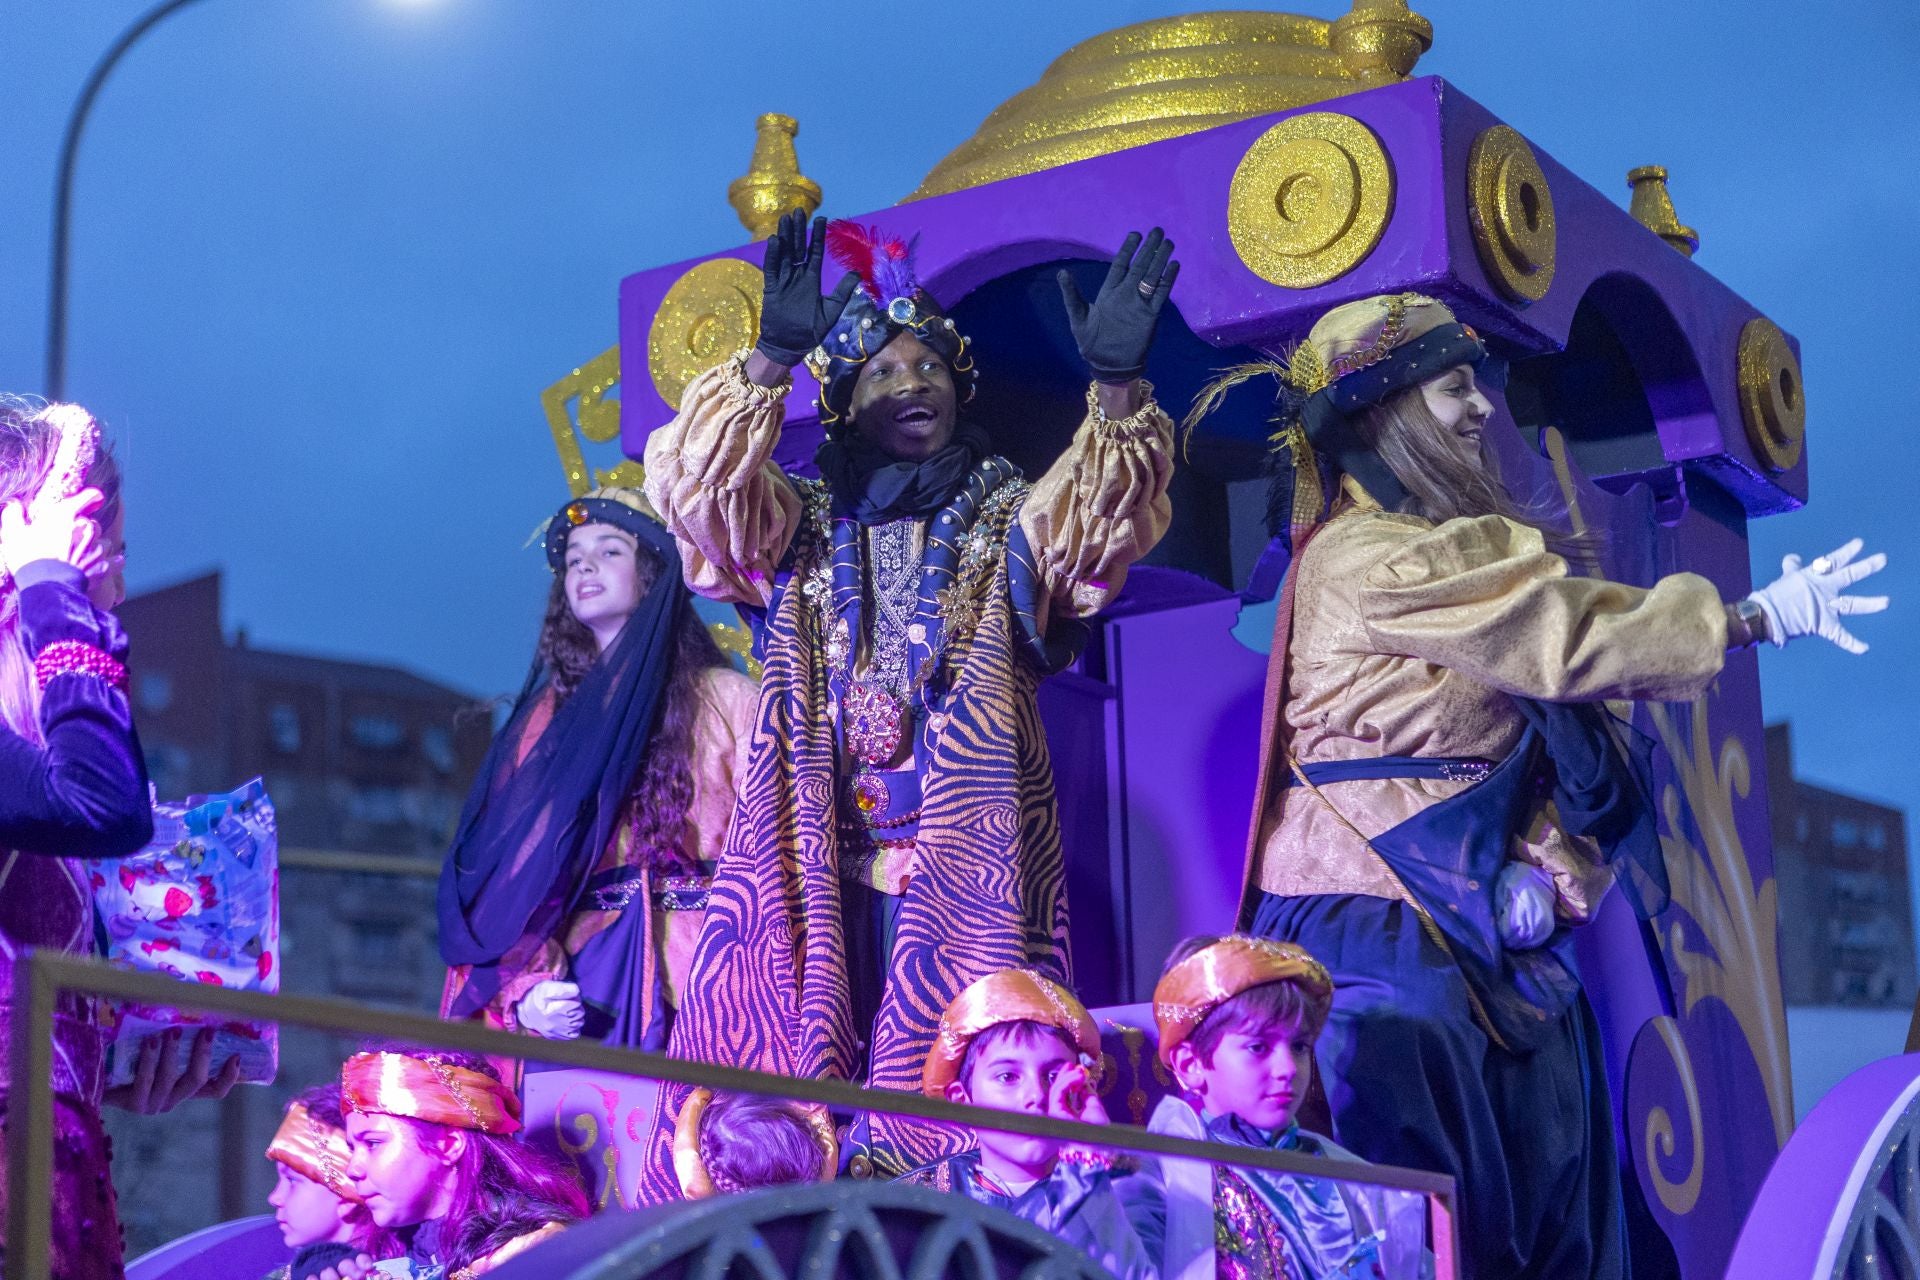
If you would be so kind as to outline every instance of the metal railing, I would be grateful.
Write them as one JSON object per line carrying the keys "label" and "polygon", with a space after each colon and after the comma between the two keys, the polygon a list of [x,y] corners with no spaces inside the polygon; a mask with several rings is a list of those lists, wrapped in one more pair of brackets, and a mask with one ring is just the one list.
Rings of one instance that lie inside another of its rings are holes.
{"label": "metal railing", "polygon": [[385,1040],[509,1059],[535,1059],[550,1065],[818,1104],[845,1111],[884,1114],[974,1129],[982,1128],[1130,1152],[1362,1184],[1423,1195],[1429,1206],[1429,1242],[1436,1259],[1436,1280],[1455,1280],[1459,1273],[1454,1232],[1456,1187],[1448,1176],[1384,1165],[1369,1165],[1164,1136],[1130,1125],[1092,1125],[1019,1112],[980,1109],[901,1092],[866,1089],[840,1081],[789,1077],[574,1040],[538,1040],[468,1022],[452,1022],[331,999],[234,990],[117,968],[97,959],[36,949],[16,965],[7,1146],[8,1208],[4,1280],[49,1280],[53,1137],[53,1041],[56,1004],[60,993],[73,993],[364,1038]]}

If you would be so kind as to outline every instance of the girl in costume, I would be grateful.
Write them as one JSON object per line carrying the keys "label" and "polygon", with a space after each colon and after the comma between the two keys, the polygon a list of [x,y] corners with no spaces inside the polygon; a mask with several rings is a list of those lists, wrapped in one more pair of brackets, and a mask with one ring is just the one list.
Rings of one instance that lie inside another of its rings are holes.
{"label": "girl in costume", "polygon": [[[147,779],[126,690],[126,637],[110,611],[124,599],[120,471],[87,411],[69,403],[44,406],[0,398],[0,990],[12,990],[14,965],[29,947],[88,954],[95,950],[92,896],[86,873],[74,859],[124,856],[140,849],[153,833]],[[52,1273],[56,1280],[113,1280],[121,1274],[121,1238],[100,1111],[103,1100],[152,1114],[192,1096],[224,1096],[238,1074],[237,1058],[213,1078],[211,1030],[197,1036],[183,1070],[175,1032],[143,1042],[133,1083],[103,1094],[105,1041],[90,998],[61,992],[54,1015]],[[6,1061],[14,1014],[10,1001],[0,1005],[0,1061]],[[6,1081],[0,1078],[0,1126],[9,1119]],[[6,1177],[0,1170],[0,1224],[5,1222]]]}
{"label": "girl in costume", "polygon": [[[671,1051],[806,1078],[864,1079],[875,1087],[914,1091],[941,1012],[971,981],[1011,966],[1067,977],[1064,881],[1051,769],[1037,707],[1037,681],[1071,661],[1086,631],[1079,620],[1107,604],[1169,525],[1172,425],[1141,378],[1156,325],[1178,270],[1164,236],[1128,237],[1093,303],[1066,282],[1067,320],[1090,372],[1086,417],[1064,455],[1033,485],[993,451],[986,430],[963,415],[977,378],[968,340],[917,279],[910,244],[845,222],[813,227],[796,210],[767,243],[758,344],[694,378],[674,419],[652,433],[645,448],[646,490],[675,536],[693,590],[755,611],[766,670],[752,755]],[[847,1144],[850,1168],[895,1174],[952,1150],[953,1135],[883,1117],[856,1124]],[[793,368],[804,359],[815,374],[827,439],[817,454],[820,480],[790,474],[774,462]],[[664,1088],[642,1195],[674,1195],[669,1136],[683,1088]],[[820,290],[828,245],[850,271],[830,296]]]}
{"label": "girl in costume", "polygon": [[496,738],[467,802],[439,890],[440,946],[450,968],[441,1012],[553,1038],[584,1036],[615,1046],[663,1050],[705,908],[709,877],[727,828],[757,689],[728,664],[690,603],[675,545],[633,489],[604,488],[564,505],[545,528],[545,547],[554,578],[533,667],[507,726]]}
{"label": "girl in costume", "polygon": [[345,1173],[375,1224],[398,1237],[405,1249],[405,1267],[382,1263],[380,1270],[421,1280],[472,1280],[524,1252],[589,1214],[588,1198],[568,1168],[512,1137],[521,1128],[519,1099],[483,1058],[456,1053],[379,1051],[356,1054],[343,1065],[340,1100],[351,1151]]}
{"label": "girl in costume", "polygon": [[[1842,594],[1885,562],[1852,543],[1731,604],[1702,576],[1675,573],[1646,588],[1570,574],[1567,556],[1592,556],[1507,495],[1480,444],[1492,414],[1481,383],[1497,370],[1479,336],[1434,299],[1403,293],[1345,304],[1320,319],[1284,370],[1283,453],[1274,506],[1293,556],[1276,619],[1243,924],[1259,935],[1298,942],[1328,967],[1336,984],[1321,1057],[1336,1137],[1366,1159],[1451,1173],[1461,1188],[1468,1273],[1476,1277],[1618,1277],[1625,1268],[1621,1190],[1598,1029],[1563,949],[1568,927],[1589,919],[1615,875],[1644,895],[1665,886],[1642,749],[1623,751],[1602,699],[1693,700],[1708,691],[1730,650],[1817,634],[1858,653],[1843,618],[1884,608],[1885,600]],[[1261,369],[1233,370],[1215,391]]]}
{"label": "girl in costume", "polygon": [[367,1263],[403,1252],[396,1239],[376,1225],[367,1212],[362,1197],[345,1175],[351,1152],[342,1117],[340,1088],[337,1082],[308,1089],[290,1104],[265,1154],[276,1166],[276,1184],[268,1199],[285,1243],[296,1252],[292,1264],[270,1273],[268,1280],[284,1280],[311,1272],[321,1250],[335,1262],[354,1256]]}

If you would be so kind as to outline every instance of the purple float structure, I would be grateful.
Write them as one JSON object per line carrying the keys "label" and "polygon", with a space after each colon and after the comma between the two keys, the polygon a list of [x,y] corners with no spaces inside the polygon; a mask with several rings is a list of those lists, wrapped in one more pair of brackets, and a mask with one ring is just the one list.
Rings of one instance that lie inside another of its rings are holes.
{"label": "purple float structure", "polygon": [[[1728,599],[1750,590],[1746,522],[1805,502],[1804,409],[1794,342],[1684,253],[1443,80],[1426,76],[861,215],[834,211],[919,240],[921,275],[973,340],[983,383],[974,411],[1002,451],[1034,475],[1059,451],[1080,416],[1084,383],[1052,277],[1063,266],[1096,281],[1127,231],[1162,225],[1184,267],[1147,377],[1176,416],[1219,366],[1287,349],[1330,306],[1374,294],[1413,289],[1443,298],[1512,364],[1501,458],[1514,485],[1559,492],[1581,524],[1607,532],[1606,572],[1640,584],[1682,569],[1708,576]],[[1094,1003],[1140,1001],[1174,940],[1231,927],[1245,853],[1275,575],[1266,571],[1262,472],[1271,391],[1249,383],[1194,433],[1174,487],[1175,525],[1100,624],[1083,660],[1042,688],[1069,860],[1077,978]],[[1673,903],[1643,924],[1616,894],[1580,940],[1580,966],[1603,1025],[1623,1163],[1639,1186],[1634,1249],[1644,1263],[1697,1280],[1723,1275],[1749,1207],[1793,1126],[1763,768],[1760,691],[1754,657],[1735,654],[1713,694],[1692,705],[1639,705],[1633,719],[1659,743],[1656,783]],[[761,247],[756,243],[629,275],[619,289],[622,451],[636,461],[693,370],[752,343]],[[800,370],[778,459],[804,469],[820,437],[811,385]]]}

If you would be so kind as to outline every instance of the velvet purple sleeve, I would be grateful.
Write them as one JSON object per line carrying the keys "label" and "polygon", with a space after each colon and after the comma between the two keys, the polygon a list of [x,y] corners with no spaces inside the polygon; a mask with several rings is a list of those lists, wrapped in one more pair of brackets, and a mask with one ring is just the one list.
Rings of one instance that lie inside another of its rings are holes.
{"label": "velvet purple sleeve", "polygon": [[[147,776],[126,692],[83,673],[55,675],[41,695],[41,726],[45,747],[0,728],[0,846],[55,856],[116,857],[136,851],[151,838],[152,824]],[[95,647],[124,662],[127,646],[125,635],[112,615],[95,609],[86,597],[80,572],[56,561],[39,561],[23,567],[17,579],[24,636],[31,656],[57,641],[75,641]]]}

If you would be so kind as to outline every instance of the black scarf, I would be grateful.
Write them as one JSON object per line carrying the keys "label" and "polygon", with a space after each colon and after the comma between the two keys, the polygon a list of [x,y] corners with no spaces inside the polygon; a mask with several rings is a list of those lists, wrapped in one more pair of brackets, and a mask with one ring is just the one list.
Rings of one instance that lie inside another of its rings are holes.
{"label": "black scarf", "polygon": [[901,518],[930,516],[950,501],[980,460],[990,452],[991,442],[983,429],[963,420],[957,423],[951,442],[928,458],[918,462],[895,459],[852,429],[828,438],[815,454],[815,462],[833,494],[835,511],[850,515],[864,525],[883,523]]}
{"label": "black scarf", "polygon": [[438,896],[440,947],[446,964],[473,966],[468,983],[447,1012],[462,1017],[482,1009],[503,985],[497,962],[524,935],[551,936],[575,905],[617,822],[664,707],[682,617],[688,607],[681,562],[668,533],[650,522],[638,522],[638,536],[663,562],[658,578],[635,612],[551,720],[523,761],[515,761],[526,723],[547,683],[539,666],[531,673],[505,729],[496,736],[462,813],[454,843],[443,867]]}

